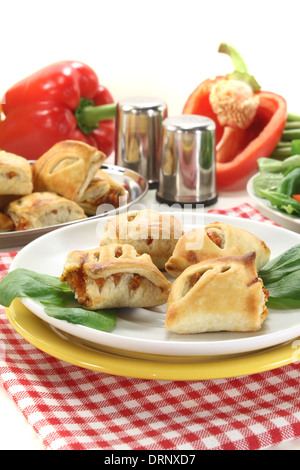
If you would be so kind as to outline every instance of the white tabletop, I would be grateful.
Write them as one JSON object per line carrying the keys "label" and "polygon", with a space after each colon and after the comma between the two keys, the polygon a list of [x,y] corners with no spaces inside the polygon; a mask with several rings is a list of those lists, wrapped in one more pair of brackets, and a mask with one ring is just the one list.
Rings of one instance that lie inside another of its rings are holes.
{"label": "white tabletop", "polygon": [[[43,445],[31,426],[4,389],[0,386],[0,450],[44,450]],[[241,182],[239,186],[219,193],[217,203],[212,206],[205,208],[205,210],[214,209],[222,209],[231,208],[243,203],[249,203],[254,206],[253,202],[248,195],[245,189],[245,182]],[[300,450],[300,439],[286,443],[267,449],[270,450]],[[155,190],[150,190],[148,194],[139,202],[148,206],[156,204]],[[12,247],[10,251],[21,248],[19,247]],[[3,252],[8,249],[0,249]],[[290,228],[288,225],[286,228]]]}

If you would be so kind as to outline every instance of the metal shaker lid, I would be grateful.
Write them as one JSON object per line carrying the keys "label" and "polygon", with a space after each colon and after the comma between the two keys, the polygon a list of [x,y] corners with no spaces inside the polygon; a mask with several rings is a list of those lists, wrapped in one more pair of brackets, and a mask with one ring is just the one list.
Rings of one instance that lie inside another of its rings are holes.
{"label": "metal shaker lid", "polygon": [[207,205],[212,204],[217,201],[215,166],[215,124],[213,120],[205,116],[191,115],[181,115],[167,118],[163,121],[162,140],[160,155],[160,162],[159,181],[157,195],[159,201],[170,203],[191,204],[202,204]]}
{"label": "metal shaker lid", "polygon": [[184,114],[179,116],[174,116],[166,118],[163,123],[164,128],[171,132],[177,132],[181,133],[185,132],[194,133],[206,131],[214,132],[216,128],[215,122],[211,119],[205,116],[193,115]]}

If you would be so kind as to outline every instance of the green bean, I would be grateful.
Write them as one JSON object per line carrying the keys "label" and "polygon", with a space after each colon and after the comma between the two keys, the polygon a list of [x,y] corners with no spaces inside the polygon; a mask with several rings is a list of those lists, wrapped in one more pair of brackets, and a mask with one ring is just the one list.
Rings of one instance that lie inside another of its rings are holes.
{"label": "green bean", "polygon": [[285,128],[286,130],[291,129],[299,129],[300,127],[300,121],[287,121],[285,125]]}
{"label": "green bean", "polygon": [[300,121],[300,116],[298,114],[292,113],[288,113],[287,120],[287,122],[298,121]]}
{"label": "green bean", "polygon": [[288,146],[280,147],[276,147],[271,154],[270,157],[280,159],[284,159],[290,156],[291,156],[291,145],[286,145]]}
{"label": "green bean", "polygon": [[300,139],[300,129],[286,129],[288,130],[284,130],[282,134],[281,141],[290,141],[294,139]]}

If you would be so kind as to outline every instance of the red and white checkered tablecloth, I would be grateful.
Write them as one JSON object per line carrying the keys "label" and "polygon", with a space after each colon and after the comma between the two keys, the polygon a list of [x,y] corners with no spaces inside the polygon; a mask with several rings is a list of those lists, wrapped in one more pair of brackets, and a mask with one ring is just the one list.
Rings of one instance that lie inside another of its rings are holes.
{"label": "red and white checkered tablecloth", "polygon": [[[262,449],[300,437],[300,364],[296,363],[266,372],[237,378],[197,381],[161,381],[136,379],[111,375],[70,365],[38,350],[21,337],[10,325],[3,308],[0,307],[0,356],[5,349],[5,360],[0,363],[0,382],[42,441],[46,449],[53,450],[160,450],[251,450]],[[268,222],[260,213],[247,204],[229,210],[209,212],[240,216]],[[0,258],[0,278],[6,274],[15,253],[1,253]]]}

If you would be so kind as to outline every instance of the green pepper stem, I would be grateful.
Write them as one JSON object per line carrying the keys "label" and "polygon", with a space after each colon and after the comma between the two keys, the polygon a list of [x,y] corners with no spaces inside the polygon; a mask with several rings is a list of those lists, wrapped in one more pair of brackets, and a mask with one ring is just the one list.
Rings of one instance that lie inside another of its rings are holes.
{"label": "green pepper stem", "polygon": [[104,120],[115,119],[116,115],[116,103],[112,103],[98,106],[94,106],[94,102],[85,98],[81,98],[80,103],[75,111],[75,116],[77,120],[77,124],[80,129],[86,134],[92,133],[98,126],[99,122]]}
{"label": "green pepper stem", "polygon": [[101,121],[109,119],[114,119],[116,114],[116,103],[111,103],[113,104],[109,104],[97,106],[87,106],[82,109],[81,118],[84,123],[89,126],[92,126],[96,124]]}
{"label": "green pepper stem", "polygon": [[235,71],[242,73],[248,73],[248,69],[243,59],[238,51],[232,46],[226,43],[221,43],[219,46],[218,52],[227,54],[231,59],[233,63]]}
{"label": "green pepper stem", "polygon": [[234,67],[234,71],[226,76],[229,79],[233,79],[241,81],[247,83],[252,89],[254,93],[260,90],[260,86],[254,77],[248,73],[248,69],[242,57],[238,51],[232,46],[226,43],[221,43],[219,47],[218,52],[224,53],[228,55],[231,59],[233,63]]}

